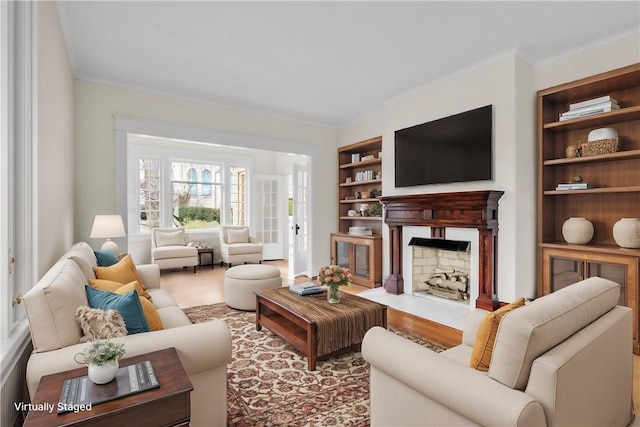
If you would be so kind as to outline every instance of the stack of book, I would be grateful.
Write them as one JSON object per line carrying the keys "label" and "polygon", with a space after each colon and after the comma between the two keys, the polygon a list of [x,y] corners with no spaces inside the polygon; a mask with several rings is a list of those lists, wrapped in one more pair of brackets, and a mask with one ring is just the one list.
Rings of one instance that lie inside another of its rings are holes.
{"label": "stack of book", "polygon": [[575,103],[570,105],[570,110],[560,114],[559,119],[561,121],[597,114],[614,111],[620,109],[619,105],[615,99],[608,95]]}
{"label": "stack of book", "polygon": [[302,296],[316,294],[322,292],[322,287],[312,282],[302,283],[303,284],[292,285],[289,287],[291,291],[297,294]]}
{"label": "stack of book", "polygon": [[591,184],[580,182],[576,182],[574,183],[561,183],[557,185],[556,190],[579,190],[595,188],[593,184]]}

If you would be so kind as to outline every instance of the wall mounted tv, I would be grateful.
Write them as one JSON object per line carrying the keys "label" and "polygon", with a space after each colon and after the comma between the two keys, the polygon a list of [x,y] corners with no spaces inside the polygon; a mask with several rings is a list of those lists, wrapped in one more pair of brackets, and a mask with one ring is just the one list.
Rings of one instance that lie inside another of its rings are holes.
{"label": "wall mounted tv", "polygon": [[411,127],[395,131],[395,187],[404,187],[420,185],[488,180],[492,180],[492,135],[493,111],[492,104],[479,108]]}

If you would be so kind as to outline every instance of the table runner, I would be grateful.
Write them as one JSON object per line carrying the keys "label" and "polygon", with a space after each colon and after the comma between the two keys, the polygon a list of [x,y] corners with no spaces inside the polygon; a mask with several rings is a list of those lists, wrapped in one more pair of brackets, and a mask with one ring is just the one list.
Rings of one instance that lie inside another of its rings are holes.
{"label": "table runner", "polygon": [[385,306],[381,304],[353,295],[341,292],[341,302],[337,304],[332,304],[327,301],[326,289],[322,294],[303,296],[296,295],[286,287],[284,288],[269,289],[259,292],[264,296],[280,304],[305,319],[317,323],[317,355],[322,356],[361,343],[365,334],[372,326],[384,326]]}

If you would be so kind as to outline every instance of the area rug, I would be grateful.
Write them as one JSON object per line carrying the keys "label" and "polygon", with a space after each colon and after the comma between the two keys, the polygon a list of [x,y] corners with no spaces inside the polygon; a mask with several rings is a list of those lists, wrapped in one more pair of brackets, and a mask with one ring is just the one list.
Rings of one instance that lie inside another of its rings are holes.
{"label": "area rug", "polygon": [[[369,426],[369,368],[359,352],[348,353],[318,362],[316,371],[308,371],[306,359],[291,346],[267,330],[257,331],[255,327],[255,313],[231,309],[223,303],[186,308],[184,311],[194,324],[217,318],[225,321],[230,326],[232,341],[232,359],[228,368],[228,425],[236,427],[253,426]],[[434,344],[406,331],[390,330],[436,351],[441,351],[445,348]]]}

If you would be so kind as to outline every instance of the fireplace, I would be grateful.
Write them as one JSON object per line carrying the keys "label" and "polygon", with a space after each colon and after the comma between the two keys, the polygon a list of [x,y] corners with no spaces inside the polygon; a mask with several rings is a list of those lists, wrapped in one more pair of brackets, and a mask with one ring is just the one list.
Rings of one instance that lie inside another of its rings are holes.
{"label": "fireplace", "polygon": [[496,271],[498,224],[498,200],[504,193],[500,191],[480,191],[398,196],[387,196],[380,198],[384,208],[384,221],[389,227],[389,243],[390,247],[389,268],[390,275],[383,281],[386,291],[393,294],[400,294],[404,292],[403,262],[403,227],[411,226],[430,227],[430,239],[447,239],[447,228],[467,228],[476,229],[478,233],[478,270],[476,307],[494,311],[499,305],[497,294]]}

